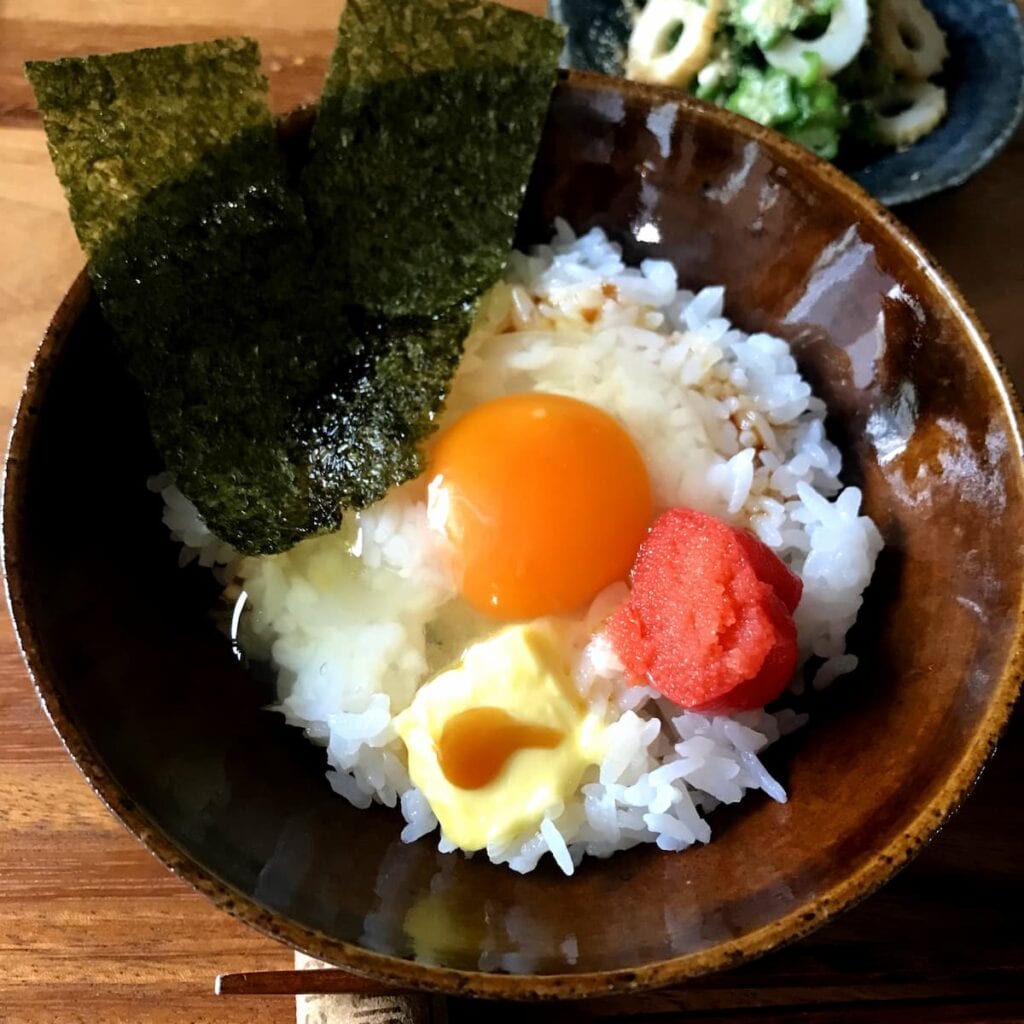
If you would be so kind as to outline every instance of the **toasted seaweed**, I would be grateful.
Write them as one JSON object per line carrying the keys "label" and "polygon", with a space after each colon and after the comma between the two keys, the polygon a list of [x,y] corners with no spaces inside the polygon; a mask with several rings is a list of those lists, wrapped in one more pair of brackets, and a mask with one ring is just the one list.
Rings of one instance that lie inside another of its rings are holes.
{"label": "toasted seaweed", "polygon": [[360,326],[361,350],[369,355],[364,371],[348,390],[328,392],[301,414],[300,435],[311,438],[310,457],[311,505],[326,516],[340,497],[345,507],[361,509],[382,498],[390,487],[416,477],[423,468],[420,443],[431,433],[462,353],[462,343],[471,325],[476,306],[466,303],[431,317],[396,317],[365,320]]}
{"label": "toasted seaweed", "polygon": [[211,149],[219,148],[247,129],[269,134],[274,128],[266,100],[267,85],[259,69],[259,50],[254,40],[239,37],[111,54],[27,62],[25,69],[43,117],[52,161],[66,193],[79,239],[89,257],[122,219],[131,217],[143,197],[152,190],[203,165]]}
{"label": "toasted seaweed", "polygon": [[363,508],[421,471],[420,442],[433,430],[479,298],[503,268],[555,74],[561,31],[537,19],[471,0],[349,0],[300,188],[279,149],[254,42],[236,39],[30,64],[26,71],[36,91],[51,151],[105,316],[147,400],[151,429],[168,468],[214,532],[244,553],[280,552],[309,534],[338,528],[344,508]]}
{"label": "toasted seaweed", "polygon": [[304,176],[306,199],[327,279],[353,303],[375,312],[398,315],[439,312],[481,294],[503,270],[554,82],[564,31],[553,22],[479,0],[347,0],[313,132],[311,159]]}
{"label": "toasted seaweed", "polygon": [[[324,388],[320,360],[304,357],[303,345],[324,346],[300,295],[313,254],[301,199],[293,189],[278,144],[255,43],[242,39],[226,40],[32,64],[27,69],[42,110],[53,160],[66,191],[100,302],[129,368],[144,392],[153,436],[169,470],[215,532],[244,551],[280,550],[310,532],[305,447],[289,432],[295,404],[309,401]],[[296,307],[307,313],[305,323],[296,322]]]}

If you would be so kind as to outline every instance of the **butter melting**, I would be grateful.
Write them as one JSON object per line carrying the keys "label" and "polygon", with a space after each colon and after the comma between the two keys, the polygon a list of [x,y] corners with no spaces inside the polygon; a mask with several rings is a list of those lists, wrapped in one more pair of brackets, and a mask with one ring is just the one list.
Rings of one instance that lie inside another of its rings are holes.
{"label": "butter melting", "polygon": [[547,814],[557,816],[589,770],[595,772],[606,750],[607,728],[603,714],[592,713],[576,689],[571,670],[572,636],[553,620],[537,620],[510,626],[468,644],[459,660],[421,686],[410,705],[395,718],[395,729],[405,745],[410,777],[437,817],[446,839],[469,852],[533,833]]}

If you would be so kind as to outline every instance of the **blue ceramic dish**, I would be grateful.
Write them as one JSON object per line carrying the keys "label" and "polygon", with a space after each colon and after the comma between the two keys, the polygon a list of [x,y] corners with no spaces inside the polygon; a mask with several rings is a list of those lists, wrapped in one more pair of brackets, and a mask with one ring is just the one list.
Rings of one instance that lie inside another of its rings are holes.
{"label": "blue ceramic dish", "polygon": [[[843,168],[877,199],[889,206],[910,202],[963,183],[993,159],[1009,142],[1024,115],[1024,28],[1016,0],[926,0],[948,38],[950,57],[941,79],[949,94],[949,115],[936,131],[905,151],[890,153],[865,166]],[[568,36],[564,62],[569,67],[621,75],[621,59],[632,24],[624,0],[549,0],[550,16],[566,25]]]}

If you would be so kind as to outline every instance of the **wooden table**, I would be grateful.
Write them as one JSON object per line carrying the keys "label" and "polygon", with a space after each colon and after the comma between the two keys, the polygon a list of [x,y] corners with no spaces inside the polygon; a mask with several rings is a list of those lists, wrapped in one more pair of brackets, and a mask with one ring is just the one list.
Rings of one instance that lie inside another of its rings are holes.
{"label": "wooden table", "polygon": [[[211,982],[217,972],[291,967],[291,952],[216,911],[161,867],[107,814],[67,759],[37,704],[5,616],[0,623],[0,1021],[4,1024],[207,1024],[282,1024],[295,1018],[291,999],[216,999]],[[1013,908],[1024,904],[1024,844],[1020,782],[1024,777],[1024,717],[1021,713],[967,806],[911,868],[869,901],[802,943],[737,971],[683,989],[583,1007],[530,1010],[531,1017],[560,1021],[656,1014],[664,1021],[855,1021],[1024,1022],[1024,938]],[[0,417],[9,422],[33,351],[52,310],[82,263],[20,64],[28,58],[189,40],[233,32],[247,32],[261,40],[276,110],[315,98],[331,43],[339,0],[0,0]],[[1018,379],[1024,382],[1024,339],[1019,335],[1024,273],[1024,133],[996,163],[960,191],[904,210],[904,216],[964,288]],[[497,1020],[519,1020],[521,1009],[495,1006],[487,1014]],[[456,1003],[452,1020],[472,1020],[480,1008]],[[539,9],[538,0],[514,0],[521,8]]]}

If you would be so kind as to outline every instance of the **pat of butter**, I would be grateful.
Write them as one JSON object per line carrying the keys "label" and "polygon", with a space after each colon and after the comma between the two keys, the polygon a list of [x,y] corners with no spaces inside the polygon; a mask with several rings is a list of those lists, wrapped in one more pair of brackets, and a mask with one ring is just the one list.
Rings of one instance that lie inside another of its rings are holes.
{"label": "pat of butter", "polygon": [[[466,650],[460,663],[421,686],[410,706],[395,719],[395,728],[407,747],[410,778],[428,800],[448,840],[469,852],[536,830],[546,813],[564,803],[576,791],[587,768],[600,762],[604,752],[605,723],[601,717],[590,713],[573,684],[567,646],[552,623],[540,621],[506,628]],[[442,770],[436,749],[447,721],[461,712],[482,707],[502,709],[524,724],[552,728],[564,734],[560,743],[552,749],[526,747],[513,752],[493,780],[480,788],[464,789],[452,784]]]}

